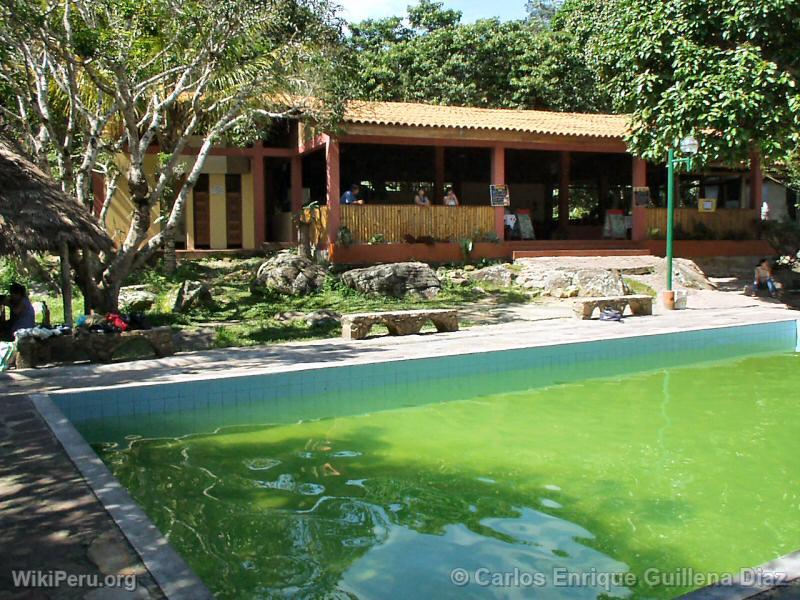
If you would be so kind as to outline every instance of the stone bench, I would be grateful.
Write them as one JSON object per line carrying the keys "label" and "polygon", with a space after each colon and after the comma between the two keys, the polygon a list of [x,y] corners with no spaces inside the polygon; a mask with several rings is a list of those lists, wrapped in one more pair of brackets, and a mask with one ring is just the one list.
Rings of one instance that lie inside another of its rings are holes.
{"label": "stone bench", "polygon": [[457,310],[435,309],[433,310],[417,310],[382,312],[348,314],[343,316],[341,321],[343,338],[351,340],[365,339],[374,325],[383,325],[387,327],[390,335],[407,335],[418,334],[426,322],[432,322],[438,332],[451,332],[459,330]]}
{"label": "stone bench", "polygon": [[573,310],[576,317],[583,320],[591,319],[593,313],[596,308],[602,311],[608,308],[616,310],[623,314],[626,307],[630,307],[632,314],[637,315],[652,315],[652,309],[653,297],[646,295],[629,295],[627,296],[603,297],[597,297],[583,298],[575,301]]}
{"label": "stone bench", "polygon": [[74,335],[55,336],[42,340],[31,337],[20,339],[17,344],[16,365],[18,369],[35,367],[42,364],[74,362],[87,359],[93,362],[111,362],[114,354],[124,346],[136,340],[144,340],[159,358],[171,355],[175,352],[171,328],[166,326],[147,330],[137,330],[119,333],[109,333],[78,330]]}

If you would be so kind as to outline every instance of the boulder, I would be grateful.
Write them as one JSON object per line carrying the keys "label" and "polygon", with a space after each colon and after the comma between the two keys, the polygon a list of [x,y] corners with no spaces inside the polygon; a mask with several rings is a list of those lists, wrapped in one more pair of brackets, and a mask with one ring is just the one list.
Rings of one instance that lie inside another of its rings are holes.
{"label": "boulder", "polygon": [[251,287],[251,292],[272,291],[284,294],[299,296],[312,294],[318,291],[324,284],[326,277],[326,270],[309,259],[288,251],[284,251],[274,256],[262,264],[257,271],[256,278]]}
{"label": "boulder", "polygon": [[469,273],[469,278],[475,281],[500,287],[508,287],[512,285],[515,275],[505,264],[499,264],[486,267]]}
{"label": "boulder", "polygon": [[121,309],[126,312],[144,312],[150,310],[155,303],[157,298],[156,294],[146,290],[144,286],[129,286],[121,288],[119,294],[119,305]]}
{"label": "boulder", "polygon": [[349,287],[363,293],[401,298],[408,294],[415,294],[425,298],[434,298],[441,290],[441,283],[432,268],[428,264],[417,262],[405,262],[373,266],[344,272],[341,277],[343,283]]}
{"label": "boulder", "polygon": [[305,321],[309,327],[315,327],[332,325],[340,323],[341,318],[341,314],[331,310],[325,309],[321,309],[310,313],[306,313],[299,311],[292,311],[282,312],[275,315],[274,319],[282,323],[289,323],[295,321]]}
{"label": "boulder", "polygon": [[541,294],[559,298],[567,298],[579,296],[592,297],[606,297],[627,295],[629,291],[622,277],[618,272],[604,269],[572,269],[564,267],[546,268],[537,268],[533,266],[528,266],[519,273],[515,282],[521,287]]}
{"label": "boulder", "polygon": [[213,306],[214,302],[211,292],[205,284],[199,281],[193,280],[188,280],[173,291],[170,299],[173,312],[181,313],[193,308],[208,307]]}
{"label": "boulder", "polygon": [[342,315],[334,311],[326,309],[321,309],[305,315],[305,319],[309,327],[316,327],[329,326],[337,324],[341,321]]}

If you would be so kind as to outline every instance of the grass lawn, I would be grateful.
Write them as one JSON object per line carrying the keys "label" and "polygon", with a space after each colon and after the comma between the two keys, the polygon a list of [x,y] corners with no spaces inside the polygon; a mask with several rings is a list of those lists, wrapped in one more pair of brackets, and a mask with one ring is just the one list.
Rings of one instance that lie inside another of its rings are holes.
{"label": "grass lawn", "polygon": [[[286,341],[333,337],[340,335],[339,324],[311,327],[301,318],[287,321],[275,318],[278,314],[291,312],[309,313],[323,308],[341,313],[422,308],[455,308],[479,304],[496,305],[531,302],[531,296],[521,290],[492,288],[482,284],[461,286],[449,285],[445,279],[443,291],[434,299],[428,300],[412,296],[402,299],[367,296],[347,288],[333,275],[329,276],[323,289],[317,294],[299,297],[270,293],[251,293],[250,284],[264,257],[250,259],[214,258],[181,262],[176,274],[168,277],[156,269],[140,271],[130,278],[126,285],[143,285],[157,296],[156,304],[147,316],[153,326],[167,325],[186,333],[204,331],[213,338],[209,343],[216,347],[247,346]],[[212,292],[216,304],[214,308],[192,310],[183,314],[170,312],[170,293],[187,279],[203,281]],[[53,324],[63,322],[62,300],[47,293],[32,292],[32,301],[47,301]],[[82,313],[82,297],[76,293],[73,306],[76,319]],[[462,319],[462,325],[469,326],[471,321]]]}

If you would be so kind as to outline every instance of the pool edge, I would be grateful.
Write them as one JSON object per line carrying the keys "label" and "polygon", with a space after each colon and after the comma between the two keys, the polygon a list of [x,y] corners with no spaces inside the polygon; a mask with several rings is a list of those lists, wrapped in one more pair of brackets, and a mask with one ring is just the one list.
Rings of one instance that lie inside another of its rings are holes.
{"label": "pool edge", "polygon": [[87,442],[51,399],[48,394],[37,393],[28,395],[34,406],[65,451],[105,510],[109,514],[142,561],[145,567],[168,600],[212,600],[214,596],[202,581],[166,539],[142,509],[113,475]]}

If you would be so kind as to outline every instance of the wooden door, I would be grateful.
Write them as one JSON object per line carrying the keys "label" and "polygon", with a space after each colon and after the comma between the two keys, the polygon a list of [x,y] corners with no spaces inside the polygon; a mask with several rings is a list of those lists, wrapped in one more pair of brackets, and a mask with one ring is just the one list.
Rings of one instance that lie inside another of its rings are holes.
{"label": "wooden door", "polygon": [[237,174],[228,174],[225,179],[226,187],[226,216],[227,248],[242,248],[243,242],[242,202],[241,183],[241,175]]}
{"label": "wooden door", "polygon": [[206,249],[210,248],[210,209],[209,176],[206,174],[201,174],[193,190],[193,214],[194,236],[194,248]]}

